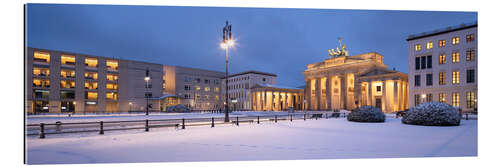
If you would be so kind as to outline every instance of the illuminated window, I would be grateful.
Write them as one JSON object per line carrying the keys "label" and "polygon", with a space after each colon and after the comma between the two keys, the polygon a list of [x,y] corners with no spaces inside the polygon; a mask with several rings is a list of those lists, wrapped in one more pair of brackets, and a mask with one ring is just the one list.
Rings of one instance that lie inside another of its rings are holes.
{"label": "illuminated window", "polygon": [[204,96],[207,101],[209,99],[209,95],[206,95]]}
{"label": "illuminated window", "polygon": [[207,92],[210,91],[210,87],[206,87],[203,89]]}
{"label": "illuminated window", "polygon": [[98,73],[96,72],[85,72],[84,76],[86,80],[87,79],[91,79],[96,80],[98,79]]}
{"label": "illuminated window", "polygon": [[476,96],[475,92],[466,92],[467,108],[476,108]]}
{"label": "illuminated window", "polygon": [[445,55],[444,53],[440,55],[439,58],[439,64],[445,64],[446,62],[446,53]]}
{"label": "illuminated window", "polygon": [[421,97],[419,94],[415,94],[414,96],[415,102],[414,100],[415,104],[415,105],[419,105],[421,102],[420,96]]}
{"label": "illuminated window", "polygon": [[217,94],[215,97],[215,100],[219,100],[219,96]]}
{"label": "illuminated window", "polygon": [[215,92],[219,92],[219,88],[217,87],[215,87]]}
{"label": "illuminated window", "polygon": [[458,71],[453,71],[452,74],[452,80],[453,78],[452,83],[455,84],[459,84],[460,82],[460,72]]}
{"label": "illuminated window", "polygon": [[201,90],[200,86],[196,86],[196,90],[198,91]]}
{"label": "illuminated window", "polygon": [[471,42],[475,40],[475,35],[473,34],[469,34],[467,35],[466,36],[466,42]]}
{"label": "illuminated window", "polygon": [[61,88],[75,88],[75,82],[73,81],[61,80],[60,82]]}
{"label": "illuminated window", "polygon": [[75,56],[71,55],[63,55],[65,54],[61,55],[61,65],[73,65],[74,67],[75,63]]}
{"label": "illuminated window", "polygon": [[118,93],[113,92],[109,92],[107,93],[106,94],[106,99],[117,100],[118,98]]}
{"label": "illuminated window", "polygon": [[427,42],[426,45],[426,49],[432,49],[433,47],[433,42]]}
{"label": "illuminated window", "polygon": [[97,68],[98,64],[98,59],[96,58],[92,58],[86,57],[85,59],[85,63],[86,67],[90,67]]}
{"label": "illuminated window", "polygon": [[452,63],[459,63],[460,61],[460,53],[458,51],[454,51],[452,54]]}
{"label": "illuminated window", "polygon": [[116,60],[106,60],[106,65],[108,70],[118,70],[118,61]]}
{"label": "illuminated window", "polygon": [[50,88],[50,82],[49,80],[37,79],[33,79],[33,87],[49,88]]}
{"label": "illuminated window", "polygon": [[444,93],[440,93],[439,96],[439,102],[446,103],[446,94]]}
{"label": "illuminated window", "polygon": [[62,78],[75,78],[75,71],[73,70],[61,70],[60,75]]}
{"label": "illuminated window", "polygon": [[446,76],[445,78],[446,74],[445,72],[440,72],[439,75],[439,84],[441,85],[445,85],[446,83]]}
{"label": "illuminated window", "polygon": [[460,103],[460,94],[458,92],[454,92],[452,95],[452,105],[455,107],[459,107]]}
{"label": "illuminated window", "polygon": [[196,94],[195,97],[196,99],[200,99],[201,95],[200,97],[200,94]]}
{"label": "illuminated window", "polygon": [[439,47],[445,47],[446,45],[446,40],[439,40]]}
{"label": "illuminated window", "polygon": [[85,82],[85,88],[88,89],[98,89],[98,83],[96,82]]}
{"label": "illuminated window", "polygon": [[107,83],[106,85],[106,89],[115,90],[119,89],[118,88],[118,84],[111,83]]}
{"label": "illuminated window", "polygon": [[86,91],[85,95],[85,99],[97,99],[98,98],[98,94],[99,93],[95,92]]}
{"label": "illuminated window", "polygon": [[50,53],[46,52],[36,51],[34,53],[34,62],[36,62],[49,63],[50,61]]}
{"label": "illuminated window", "polygon": [[50,70],[47,68],[35,68],[37,67],[33,68],[33,75],[36,76],[49,76],[50,74]]}
{"label": "illuminated window", "polygon": [[459,44],[460,40],[460,38],[458,37],[453,37],[452,40],[452,44],[455,45]]}
{"label": "illuminated window", "polygon": [[473,49],[468,49],[466,52],[466,60],[469,61],[474,61],[475,59],[475,50]]}
{"label": "illuminated window", "polygon": [[415,47],[415,51],[420,51],[421,49],[421,45],[419,44],[417,44],[413,47]]}
{"label": "illuminated window", "polygon": [[111,81],[115,81],[118,80],[118,75],[111,74],[107,74],[106,76],[107,80]]}

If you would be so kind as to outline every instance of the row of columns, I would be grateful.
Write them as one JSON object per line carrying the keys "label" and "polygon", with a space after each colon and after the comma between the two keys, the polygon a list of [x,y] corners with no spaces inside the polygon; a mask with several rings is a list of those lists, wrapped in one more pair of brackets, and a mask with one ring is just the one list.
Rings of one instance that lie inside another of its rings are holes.
{"label": "row of columns", "polygon": [[[306,94],[308,101],[308,109],[313,110],[325,110],[338,109],[342,108],[347,109],[352,106],[350,105],[354,99],[350,99],[348,96],[348,85],[350,84],[348,79],[350,75],[354,81],[354,75],[351,73],[345,73],[347,74],[316,78],[307,80],[306,87]],[[340,92],[338,95],[341,99],[337,102],[341,104],[336,106],[338,107],[333,106],[335,102],[333,100],[333,87],[332,83],[334,80],[338,80],[340,85]],[[323,94],[322,89],[324,85],[325,91]],[[314,97],[312,87],[314,84]]]}
{"label": "row of columns", "polygon": [[[272,111],[281,110],[287,110],[289,106],[293,106],[295,109],[299,109],[300,99],[300,93],[291,93],[280,91],[272,91],[265,90],[261,91],[256,91],[252,92],[252,109],[255,110],[274,110]],[[278,93],[278,97],[274,96],[274,99],[273,96],[276,93]],[[294,104],[293,98],[295,95],[295,102]],[[272,94],[269,98],[268,94]],[[293,94],[289,97],[288,94]],[[277,103],[277,106],[273,105]],[[284,94],[284,96],[281,95]],[[270,103],[267,102],[270,101]],[[280,105],[283,104],[282,106]]]}

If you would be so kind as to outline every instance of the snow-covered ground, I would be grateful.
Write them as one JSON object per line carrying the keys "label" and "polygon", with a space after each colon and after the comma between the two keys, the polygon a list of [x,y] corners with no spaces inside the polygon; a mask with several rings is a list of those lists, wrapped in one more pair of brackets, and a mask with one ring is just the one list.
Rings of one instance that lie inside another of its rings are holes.
{"label": "snow-covered ground", "polygon": [[359,123],[349,122],[344,118],[312,120],[307,120],[282,121],[277,123],[267,122],[259,124],[222,125],[211,128],[207,126],[193,127],[188,127],[184,130],[169,128],[152,129],[148,132],[138,131],[118,131],[102,135],[92,134],[86,136],[81,134],[69,135],[63,137],[49,136],[45,139],[38,139],[34,137],[27,138],[27,160],[29,164],[78,163],[110,163],[133,162],[172,162],[197,161],[269,160],[320,159],[355,158],[386,158],[409,157],[477,156],[477,120],[462,120],[461,126],[439,127],[407,125],[401,123],[400,119],[388,117],[385,123]]}

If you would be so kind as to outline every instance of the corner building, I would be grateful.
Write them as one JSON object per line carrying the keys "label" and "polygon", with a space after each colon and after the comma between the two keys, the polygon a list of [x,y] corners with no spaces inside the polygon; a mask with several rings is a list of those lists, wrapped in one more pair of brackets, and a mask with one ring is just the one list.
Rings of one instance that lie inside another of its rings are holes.
{"label": "corner building", "polygon": [[410,95],[410,108],[424,102],[436,101],[449,104],[459,108],[465,112],[475,112],[477,107],[477,61],[478,57],[477,42],[477,22],[474,22],[427,32],[411,35],[407,38],[408,43],[408,47]]}
{"label": "corner building", "polygon": [[306,84],[304,92],[306,109],[311,110],[326,110],[341,109],[352,110],[360,106],[375,106],[379,108],[384,112],[393,112],[408,109],[408,79],[407,74],[393,70],[389,70],[383,62],[383,56],[377,53],[373,52],[351,56],[345,56],[331,57],[321,62],[307,65],[307,69],[303,73],[305,78]]}

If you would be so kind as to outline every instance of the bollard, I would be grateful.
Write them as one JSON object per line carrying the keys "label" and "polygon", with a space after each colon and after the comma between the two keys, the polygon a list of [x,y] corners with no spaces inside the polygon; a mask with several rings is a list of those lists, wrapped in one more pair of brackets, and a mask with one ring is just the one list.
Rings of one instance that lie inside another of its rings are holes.
{"label": "bollard", "polygon": [[[316,114],[315,116],[315,120],[317,120],[318,119],[318,115]],[[314,114],[313,115],[314,117]]]}
{"label": "bollard", "polygon": [[100,121],[100,129],[99,133],[100,135],[104,134],[103,123],[103,121]]}
{"label": "bollard", "polygon": [[294,115],[290,115],[290,120],[292,123],[293,116]]}
{"label": "bollard", "polygon": [[306,114],[304,114],[304,121],[306,121]]}
{"label": "bollard", "polygon": [[44,123],[40,123],[40,131],[39,138],[41,139],[45,138],[44,127]]}
{"label": "bollard", "polygon": [[60,132],[61,130],[61,124],[63,124],[59,121],[57,121],[56,124],[56,132]]}
{"label": "bollard", "polygon": [[468,120],[468,113],[466,113],[466,120]]}
{"label": "bollard", "polygon": [[275,115],[275,123],[277,123],[277,115]]}
{"label": "bollard", "polygon": [[145,121],[145,131],[148,132],[149,130],[149,122],[147,118]]}
{"label": "bollard", "polygon": [[185,129],[185,120],[186,119],[182,118],[182,129]]}
{"label": "bollard", "polygon": [[328,113],[325,113],[325,118],[328,119]]}
{"label": "bollard", "polygon": [[236,120],[236,125],[239,126],[239,119],[237,115]]}
{"label": "bollard", "polygon": [[213,117],[211,118],[212,122],[211,126],[213,129],[214,125],[214,118]]}
{"label": "bollard", "polygon": [[260,124],[260,120],[258,115],[257,118],[257,124]]}

